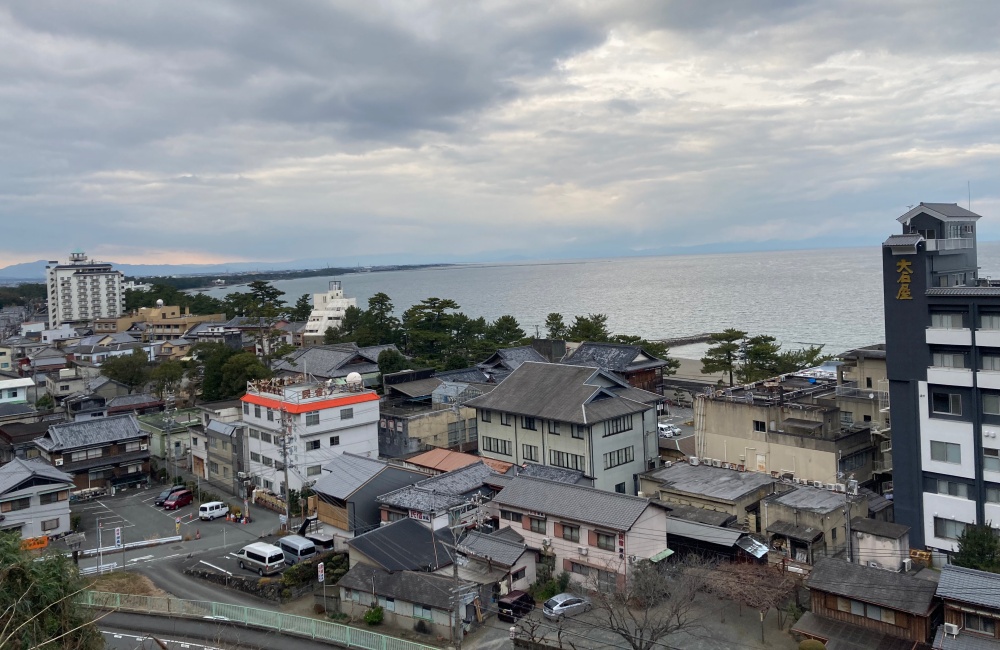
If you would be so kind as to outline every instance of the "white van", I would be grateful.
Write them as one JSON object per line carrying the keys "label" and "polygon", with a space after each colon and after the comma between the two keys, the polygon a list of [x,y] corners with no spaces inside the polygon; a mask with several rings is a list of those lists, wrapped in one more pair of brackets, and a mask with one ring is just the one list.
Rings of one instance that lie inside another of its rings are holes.
{"label": "white van", "polygon": [[316,554],[316,548],[314,543],[310,540],[298,535],[290,535],[281,538],[278,543],[278,547],[282,550],[285,562],[290,565],[294,565],[302,561],[307,560]]}
{"label": "white van", "polygon": [[202,520],[213,520],[217,518],[226,516],[229,512],[229,508],[227,504],[217,501],[202,504],[199,509],[199,518]]}
{"label": "white van", "polygon": [[254,570],[261,576],[277,573],[284,567],[284,556],[282,550],[274,545],[258,542],[249,544],[236,553],[241,569]]}

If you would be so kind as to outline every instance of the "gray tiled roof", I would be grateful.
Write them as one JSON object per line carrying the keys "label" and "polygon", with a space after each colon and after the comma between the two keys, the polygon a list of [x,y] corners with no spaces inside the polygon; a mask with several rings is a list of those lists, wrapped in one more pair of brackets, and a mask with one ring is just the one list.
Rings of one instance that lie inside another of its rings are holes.
{"label": "gray tiled roof", "polygon": [[812,590],[817,590],[858,600],[917,615],[926,615],[932,607],[936,585],[932,582],[907,575],[851,563],[836,558],[823,558],[816,561],[807,581],[807,586]]}
{"label": "gray tiled roof", "polygon": [[483,369],[490,369],[501,368],[512,371],[518,367],[524,362],[529,361],[545,363],[547,360],[531,346],[518,346],[520,347],[504,348],[498,349],[494,354],[476,366]]}
{"label": "gray tiled roof", "polygon": [[968,633],[960,633],[955,636],[946,635],[944,625],[938,627],[935,636],[932,647],[936,650],[997,650],[1000,645],[995,638],[986,637]]}
{"label": "gray tiled roof", "polygon": [[147,393],[136,393],[129,395],[124,395],[112,397],[106,404],[109,409],[143,405],[153,403],[161,402],[162,400],[154,396]]}
{"label": "gray tiled roof", "polygon": [[23,460],[19,458],[14,458],[8,463],[0,467],[0,494],[4,494],[28,479],[36,476],[73,485],[73,477],[50,465],[39,460]]}
{"label": "gray tiled roof", "polygon": [[[481,409],[488,409],[576,424],[591,424],[630,414],[640,413],[651,408],[647,403],[617,396],[615,391],[625,388],[620,380],[594,368],[559,364],[524,362],[492,391],[468,401],[465,405]],[[598,400],[598,396],[607,397]]]}
{"label": "gray tiled roof", "polygon": [[628,531],[649,505],[649,499],[600,490],[594,488],[525,477],[516,477],[492,500],[499,505],[540,512],[584,523],[590,523],[619,531]]}
{"label": "gray tiled roof", "polygon": [[478,489],[497,472],[481,461],[417,482],[417,486],[443,493],[462,495]]}
{"label": "gray tiled roof", "polygon": [[513,528],[508,526],[500,528],[492,533],[490,536],[502,538],[509,541],[520,543],[524,543],[524,537]]}
{"label": "gray tiled roof", "polygon": [[571,484],[593,485],[593,479],[587,478],[582,471],[578,471],[533,463],[525,463],[523,467],[513,466],[508,473],[511,476],[524,476],[544,479]]}
{"label": "gray tiled roof", "polygon": [[929,288],[925,291],[925,295],[930,296],[953,296],[966,297],[989,296],[1000,296],[1000,287],[990,286],[985,287],[935,287]]}
{"label": "gray tiled roof", "polygon": [[345,499],[381,472],[388,466],[386,462],[350,453],[342,453],[323,466],[323,474],[312,487],[313,491],[338,499]]}
{"label": "gray tiled roof", "polygon": [[428,513],[441,512],[465,503],[466,499],[460,495],[434,492],[435,491],[414,486],[407,486],[379,496],[376,499],[378,503],[405,510],[416,510]]}
{"label": "gray tiled roof", "polygon": [[418,510],[425,512],[439,512],[459,505],[467,501],[467,495],[480,489],[489,480],[498,474],[481,461],[470,465],[422,480],[410,486],[403,487],[377,497],[378,502],[398,508]]}
{"label": "gray tiled roof", "polygon": [[[389,349],[398,351],[394,345],[359,347],[354,343],[344,344],[314,346],[297,350],[274,362],[272,366],[275,372],[298,373],[308,372],[318,378],[337,378],[345,376],[351,372],[367,373],[378,372],[377,361],[378,355],[383,351]],[[348,363],[359,356],[369,363]]]}
{"label": "gray tiled roof", "polygon": [[0,416],[6,416],[19,415],[36,412],[36,410],[31,406],[27,404],[6,402],[8,403],[0,403]]}
{"label": "gray tiled roof", "polygon": [[446,544],[450,544],[452,540],[451,532],[446,529],[432,533],[430,529],[413,519],[406,518],[368,532],[349,541],[349,545],[389,571],[416,570],[414,571],[435,570],[452,563]]}
{"label": "gray tiled roof", "polygon": [[376,595],[389,597],[401,601],[420,604],[433,608],[449,611],[453,606],[451,594],[456,585],[452,578],[413,571],[390,572],[363,564],[355,564],[339,581],[337,585],[369,593],[374,589]]}
{"label": "gray tiled roof", "polygon": [[981,216],[962,207],[955,203],[935,203],[921,202],[920,205],[936,211],[949,217],[961,217],[978,218]]}
{"label": "gray tiled roof", "polygon": [[458,551],[476,558],[487,559],[507,567],[512,567],[528,547],[522,542],[520,543],[493,535],[489,535],[476,531],[470,531],[458,542]]}
{"label": "gray tiled roof", "polygon": [[[618,373],[644,368],[652,368],[666,366],[667,362],[654,356],[643,350],[641,346],[633,345],[606,343],[584,342],[560,363],[574,365],[580,365],[600,368]],[[650,358],[644,360],[636,361],[640,354]]]}
{"label": "gray tiled roof", "polygon": [[133,414],[51,425],[46,435],[35,443],[47,451],[64,451],[84,447],[100,446],[119,441],[144,437],[148,435],[139,428],[137,420]]}
{"label": "gray tiled roof", "polygon": [[911,246],[916,244],[923,240],[922,236],[918,234],[895,234],[888,237],[882,245],[888,247],[901,246]]}
{"label": "gray tiled roof", "polygon": [[1000,609],[1000,575],[982,571],[950,565],[945,565],[941,571],[936,593],[939,598],[954,600],[985,607]]}

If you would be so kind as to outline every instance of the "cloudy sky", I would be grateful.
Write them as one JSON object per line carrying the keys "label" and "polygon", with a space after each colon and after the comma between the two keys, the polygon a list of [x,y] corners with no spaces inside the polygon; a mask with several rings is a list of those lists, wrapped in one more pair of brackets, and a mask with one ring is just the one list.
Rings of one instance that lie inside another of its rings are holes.
{"label": "cloudy sky", "polygon": [[966,203],[968,182],[984,239],[1000,239],[1000,45],[1000,3],[781,1],[442,1],[212,0],[156,2],[30,0],[0,7],[0,162],[0,264],[64,257],[74,247],[113,261],[166,263],[321,259],[338,263],[576,257],[877,244],[897,226],[893,219],[919,200]]}

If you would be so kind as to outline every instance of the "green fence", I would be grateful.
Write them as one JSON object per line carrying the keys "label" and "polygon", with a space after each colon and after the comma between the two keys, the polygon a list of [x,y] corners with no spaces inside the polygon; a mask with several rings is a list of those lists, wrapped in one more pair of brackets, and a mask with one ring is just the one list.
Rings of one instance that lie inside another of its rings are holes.
{"label": "green fence", "polygon": [[224,620],[234,623],[336,643],[351,648],[362,648],[366,650],[441,650],[434,647],[366,630],[316,619],[273,611],[221,603],[187,600],[170,597],[145,596],[89,591],[80,593],[79,604],[97,608],[157,615]]}

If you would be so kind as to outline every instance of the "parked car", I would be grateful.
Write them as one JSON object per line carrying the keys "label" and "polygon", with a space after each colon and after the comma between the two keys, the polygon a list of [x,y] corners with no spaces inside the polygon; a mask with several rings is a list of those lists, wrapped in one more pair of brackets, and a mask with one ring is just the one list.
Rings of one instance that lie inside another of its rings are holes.
{"label": "parked car", "polygon": [[284,566],[284,555],[280,548],[266,543],[255,542],[247,545],[235,554],[239,561],[240,569],[255,571],[261,576],[268,575],[279,572]]}
{"label": "parked car", "polygon": [[658,423],[657,428],[659,437],[664,438],[669,438],[681,435],[681,428],[675,425],[667,423]]}
{"label": "parked car", "polygon": [[589,600],[583,597],[568,593],[561,593],[546,601],[543,605],[543,614],[546,618],[554,621],[558,621],[566,617],[590,610],[592,606]]}
{"label": "parked car", "polygon": [[229,512],[229,508],[227,504],[217,501],[213,501],[201,505],[199,509],[199,518],[202,520],[213,520],[217,518],[226,516]]}
{"label": "parked car", "polygon": [[533,610],[535,606],[535,601],[531,595],[521,590],[514,590],[498,600],[498,619],[504,621],[513,623]]}
{"label": "parked car", "polygon": [[163,504],[163,508],[166,510],[175,510],[192,503],[193,501],[193,493],[189,490],[185,489],[178,492],[176,492],[167,497]]}
{"label": "parked car", "polygon": [[187,488],[182,485],[176,485],[162,491],[156,498],[154,501],[154,506],[162,506],[169,496],[177,492],[183,491]]}

